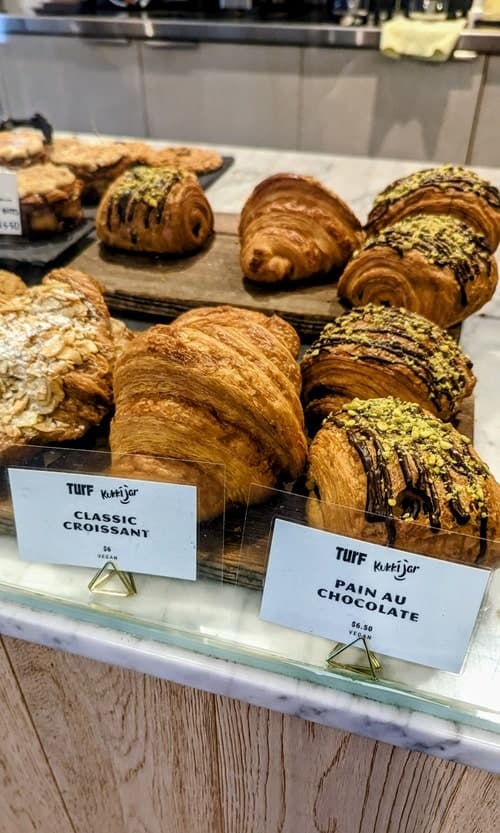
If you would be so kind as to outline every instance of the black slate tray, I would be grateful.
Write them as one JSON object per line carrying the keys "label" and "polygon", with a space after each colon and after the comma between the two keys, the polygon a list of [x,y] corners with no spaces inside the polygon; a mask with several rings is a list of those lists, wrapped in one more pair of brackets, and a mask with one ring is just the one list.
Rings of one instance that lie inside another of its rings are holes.
{"label": "black slate tray", "polygon": [[94,227],[94,220],[84,219],[79,225],[72,229],[56,235],[49,239],[36,239],[30,240],[23,237],[0,236],[0,268],[8,268],[20,264],[26,264],[37,267],[44,267],[56,260],[69,249],[92,231]]}
{"label": "black slate tray", "polygon": [[[50,239],[28,240],[22,237],[6,236],[0,236],[0,268],[18,270],[20,266],[44,268],[58,259],[73,246],[81,241],[93,230],[96,206],[85,206],[84,211],[85,218],[82,223],[70,231],[59,234]],[[234,156],[223,156],[223,164],[218,170],[204,174],[199,174],[198,178],[203,189],[206,190],[218,180],[234,163]]]}
{"label": "black slate tray", "polygon": [[230,156],[223,156],[223,165],[215,171],[208,173],[197,175],[200,183],[204,190],[206,190],[213,184],[231,167],[234,162],[234,157]]}

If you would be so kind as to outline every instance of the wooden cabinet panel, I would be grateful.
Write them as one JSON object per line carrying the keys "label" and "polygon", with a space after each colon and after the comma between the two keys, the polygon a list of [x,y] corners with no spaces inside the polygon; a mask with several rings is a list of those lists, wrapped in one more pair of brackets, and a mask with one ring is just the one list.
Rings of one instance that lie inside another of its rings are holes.
{"label": "wooden cabinet panel", "polygon": [[455,833],[490,833],[498,828],[500,780],[481,771],[318,725],[299,719],[217,697],[217,717],[221,795],[225,832],[230,833],[253,833],[257,831],[278,831],[282,833]]}
{"label": "wooden cabinet panel", "polygon": [[145,131],[143,95],[137,43],[118,40],[106,42],[93,41],[89,39],[19,35],[13,35],[0,45],[0,57],[2,74],[7,92],[9,110],[12,115],[24,117],[39,111],[47,116],[56,129],[94,133],[107,133],[143,136]]}
{"label": "wooden cabinet panel", "polygon": [[500,166],[500,56],[489,56],[487,60],[486,78],[480,102],[472,147],[470,162],[476,165]]}
{"label": "wooden cabinet panel", "polygon": [[73,833],[73,829],[33,724],[0,639],[0,832],[5,833]]}
{"label": "wooden cabinet panel", "polygon": [[395,62],[374,51],[339,49],[332,50],[311,48],[304,50],[304,72],[301,93],[300,130],[299,148],[306,150],[406,159],[448,161],[458,163],[466,160],[477,98],[484,65],[484,57],[468,62],[453,61],[440,65],[407,60]]}
{"label": "wooden cabinet panel", "polygon": [[[218,779],[215,744],[214,705],[209,695],[176,686],[154,678],[16,640],[6,639],[6,646],[21,683],[26,701],[77,833],[211,833],[222,833],[219,822]],[[61,833],[57,828],[46,833]]]}
{"label": "wooden cabinet panel", "polygon": [[148,124],[151,136],[176,140],[292,148],[297,146],[300,53],[299,48],[245,45],[201,44],[188,49],[175,45],[164,49],[141,45]]}
{"label": "wooden cabinet panel", "polygon": [[[320,833],[492,833],[500,828],[500,779],[488,773],[315,724],[307,721],[169,683],[150,677],[5,637],[4,642],[37,733],[76,833]],[[24,763],[32,754],[24,726],[1,760],[6,760],[22,789],[6,791],[13,807],[25,799],[24,788],[29,778],[31,805],[43,816],[40,826],[21,826],[15,815],[2,833],[69,833],[65,818],[56,814],[53,827],[42,827],[48,794],[42,771],[33,777]],[[16,723],[18,692],[9,692],[14,707],[3,716],[8,724]]]}

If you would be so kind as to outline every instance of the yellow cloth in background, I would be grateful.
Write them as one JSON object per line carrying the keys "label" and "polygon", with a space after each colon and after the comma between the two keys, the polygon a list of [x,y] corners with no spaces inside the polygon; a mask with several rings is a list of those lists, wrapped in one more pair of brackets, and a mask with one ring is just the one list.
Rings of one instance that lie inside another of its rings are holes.
{"label": "yellow cloth in background", "polygon": [[429,21],[409,19],[403,16],[398,16],[383,23],[380,44],[380,50],[387,57],[397,59],[403,56],[407,56],[433,62],[441,62],[449,59],[466,24],[466,18],[454,20],[437,20]]}

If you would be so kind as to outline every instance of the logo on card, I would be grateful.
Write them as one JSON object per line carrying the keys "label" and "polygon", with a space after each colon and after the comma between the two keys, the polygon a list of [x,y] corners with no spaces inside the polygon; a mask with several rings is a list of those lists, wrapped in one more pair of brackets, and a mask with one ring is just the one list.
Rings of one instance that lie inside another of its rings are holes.
{"label": "logo on card", "polygon": [[[121,504],[130,504],[130,498],[138,494],[139,488],[131,488],[126,484],[114,489],[100,489],[100,496],[102,500],[113,499],[118,499]],[[94,485],[90,484],[76,483],[67,482],[68,494],[83,496],[91,496],[95,489]]]}
{"label": "logo on card", "polygon": [[420,569],[420,566],[410,564],[406,558],[395,562],[384,562],[376,559],[373,564],[373,571],[376,573],[391,573],[396,581],[404,581],[408,575],[414,574],[418,570]]}

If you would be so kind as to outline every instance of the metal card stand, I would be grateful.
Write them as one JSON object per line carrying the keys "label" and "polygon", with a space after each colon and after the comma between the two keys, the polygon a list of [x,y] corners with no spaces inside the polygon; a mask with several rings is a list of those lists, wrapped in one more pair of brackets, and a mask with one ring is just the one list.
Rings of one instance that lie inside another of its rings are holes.
{"label": "metal card stand", "polygon": [[[137,594],[136,585],[132,573],[120,571],[113,561],[107,561],[97,572],[89,583],[88,588],[92,593],[124,597],[128,597]],[[110,588],[105,586],[115,578],[119,580],[121,586],[117,588]]]}
{"label": "metal card stand", "polygon": [[[375,680],[378,680],[378,672],[382,670],[382,665],[375,653],[369,650],[366,637],[362,636],[356,638],[347,644],[339,643],[328,655],[326,661],[328,666],[333,669],[336,668],[351,670],[368,676]],[[354,664],[345,664],[340,662],[336,662],[335,658],[349,648],[360,642],[362,643],[368,660],[368,669],[366,666]]]}

